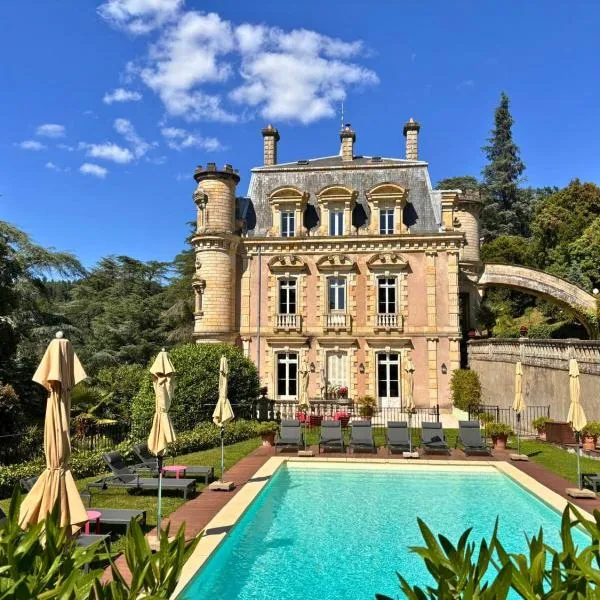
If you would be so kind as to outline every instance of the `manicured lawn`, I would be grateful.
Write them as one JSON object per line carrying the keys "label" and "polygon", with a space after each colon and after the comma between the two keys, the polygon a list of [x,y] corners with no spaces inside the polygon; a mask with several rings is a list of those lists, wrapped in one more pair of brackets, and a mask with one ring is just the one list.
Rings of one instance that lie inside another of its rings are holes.
{"label": "manicured lawn", "polygon": [[[157,519],[157,493],[141,493],[120,489],[110,488],[104,491],[94,489],[92,497],[92,506],[96,508],[128,508],[146,510],[147,514],[147,528],[150,529],[156,525]],[[213,465],[216,477],[220,476],[220,447],[209,450],[178,456],[175,462],[188,465]],[[229,468],[262,444],[260,438],[255,438],[230,445],[225,447],[225,469]],[[182,492],[163,494],[162,511],[164,516],[168,515],[180,506],[183,502]],[[77,485],[80,490],[84,490],[89,482],[97,480],[102,474],[77,481]],[[2,499],[0,503],[0,507],[7,511],[11,499]],[[204,487],[204,483],[198,482],[196,489],[200,492]],[[171,459],[167,459],[167,464],[171,464]],[[117,545],[113,544],[113,549],[118,549]]]}

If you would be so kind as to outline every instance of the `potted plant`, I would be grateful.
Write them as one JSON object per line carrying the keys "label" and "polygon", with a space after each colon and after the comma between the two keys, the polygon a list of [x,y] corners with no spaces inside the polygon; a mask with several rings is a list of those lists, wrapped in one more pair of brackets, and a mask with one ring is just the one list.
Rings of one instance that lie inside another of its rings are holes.
{"label": "potted plant", "polygon": [[259,391],[261,396],[264,398],[267,396],[268,390],[267,386],[262,386]]}
{"label": "potted plant", "polygon": [[600,434],[600,422],[588,422],[582,432],[582,444],[583,450],[590,451],[594,451]]}
{"label": "potted plant", "polygon": [[370,419],[373,416],[375,407],[377,403],[375,398],[371,396],[366,395],[359,398],[358,400],[359,412],[360,416]]}
{"label": "potted plant", "polygon": [[340,398],[344,399],[347,398],[348,392],[348,388],[345,386],[340,386],[338,390],[338,394]]}
{"label": "potted plant", "polygon": [[275,442],[275,435],[279,428],[278,423],[274,421],[267,421],[259,424],[258,431],[262,438],[262,445],[268,447],[274,446]]}
{"label": "potted plant", "polygon": [[494,449],[501,450],[506,449],[508,438],[508,436],[513,434],[511,427],[507,424],[495,422],[487,423],[486,430],[487,435],[490,436],[494,445]]}
{"label": "potted plant", "polygon": [[545,441],[546,439],[546,423],[553,421],[547,417],[540,417],[533,420],[532,425],[534,429],[536,429],[538,435],[538,439]]}

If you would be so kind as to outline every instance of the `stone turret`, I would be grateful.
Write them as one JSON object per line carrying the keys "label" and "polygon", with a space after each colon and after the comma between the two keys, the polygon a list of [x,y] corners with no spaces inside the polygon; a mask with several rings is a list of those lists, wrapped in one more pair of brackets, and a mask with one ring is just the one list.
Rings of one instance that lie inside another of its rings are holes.
{"label": "stone turret", "polygon": [[199,343],[234,342],[236,338],[234,310],[235,306],[236,254],[240,238],[235,233],[235,221],[236,187],[240,179],[238,173],[228,164],[220,171],[214,163],[209,163],[205,168],[198,166],[193,175],[198,185],[192,197],[197,206],[197,229],[192,241],[196,255],[196,269],[192,284],[195,296],[194,319],[194,338]]}
{"label": "stone turret", "polygon": [[454,215],[458,225],[458,231],[465,233],[465,245],[462,251],[461,262],[470,263],[475,267],[480,264],[480,216],[483,204],[478,190],[468,189],[463,191],[459,195],[456,203]]}

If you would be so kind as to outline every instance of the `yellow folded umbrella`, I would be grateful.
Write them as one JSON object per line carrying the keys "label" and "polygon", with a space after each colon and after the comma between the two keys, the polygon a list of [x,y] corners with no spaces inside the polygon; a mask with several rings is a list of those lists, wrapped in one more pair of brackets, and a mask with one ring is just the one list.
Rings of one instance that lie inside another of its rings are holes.
{"label": "yellow folded umbrella", "polygon": [[175,384],[174,378],[175,370],[166,351],[163,349],[157,356],[153,364],[150,369],[152,376],[155,395],[155,410],[152,427],[148,439],[148,447],[150,452],[157,456],[163,453],[168,444],[176,441],[176,435],[172,425],[169,413],[170,407],[174,396]]}

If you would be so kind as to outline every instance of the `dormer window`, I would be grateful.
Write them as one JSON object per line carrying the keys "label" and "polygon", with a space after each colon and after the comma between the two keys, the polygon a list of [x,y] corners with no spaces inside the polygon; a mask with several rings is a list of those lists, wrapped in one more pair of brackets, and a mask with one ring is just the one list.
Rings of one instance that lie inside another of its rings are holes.
{"label": "dormer window", "polygon": [[329,228],[329,235],[335,236],[339,236],[344,235],[344,209],[335,209],[330,211]]}
{"label": "dormer window", "polygon": [[379,233],[382,235],[390,235],[394,234],[394,218],[395,208],[384,208],[379,210]]}
{"label": "dormer window", "polygon": [[295,236],[295,213],[292,211],[285,211],[281,213],[281,237],[291,237]]}

